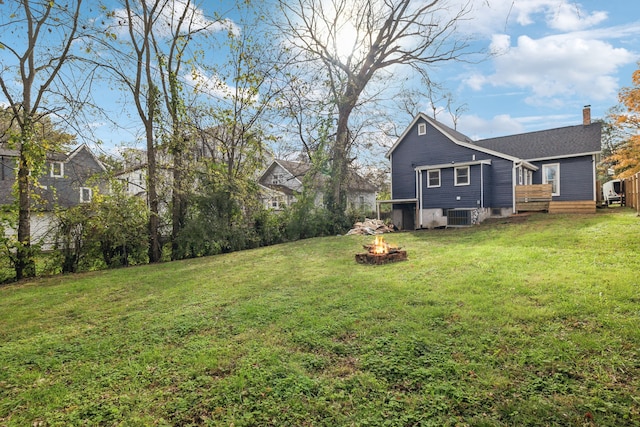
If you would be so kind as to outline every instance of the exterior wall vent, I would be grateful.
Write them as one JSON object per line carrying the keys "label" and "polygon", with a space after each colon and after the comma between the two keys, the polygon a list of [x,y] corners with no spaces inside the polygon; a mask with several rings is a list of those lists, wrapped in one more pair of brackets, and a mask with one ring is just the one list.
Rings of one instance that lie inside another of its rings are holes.
{"label": "exterior wall vent", "polygon": [[457,227],[470,226],[474,224],[473,215],[474,209],[449,209],[447,212],[447,227]]}

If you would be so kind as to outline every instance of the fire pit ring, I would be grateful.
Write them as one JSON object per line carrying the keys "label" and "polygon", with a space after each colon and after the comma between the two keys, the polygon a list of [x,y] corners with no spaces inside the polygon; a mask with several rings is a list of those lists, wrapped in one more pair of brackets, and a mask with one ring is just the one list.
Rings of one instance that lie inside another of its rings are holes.
{"label": "fire pit ring", "polygon": [[368,251],[363,253],[356,253],[355,258],[356,262],[362,264],[380,265],[388,263],[407,260],[407,252],[398,247],[392,246],[385,242],[382,236],[376,236],[374,243],[362,246]]}

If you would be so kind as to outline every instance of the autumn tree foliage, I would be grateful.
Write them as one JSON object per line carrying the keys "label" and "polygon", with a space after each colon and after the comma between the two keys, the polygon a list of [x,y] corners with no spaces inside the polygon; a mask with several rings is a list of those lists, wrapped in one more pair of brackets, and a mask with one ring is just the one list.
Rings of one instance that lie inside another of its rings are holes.
{"label": "autumn tree foliage", "polygon": [[622,108],[617,112],[611,115],[612,120],[616,127],[621,130],[624,137],[622,142],[616,146],[612,153],[608,158],[614,167],[615,175],[619,178],[625,178],[640,172],[640,68],[632,74],[632,86],[623,88],[619,93],[619,99]]}

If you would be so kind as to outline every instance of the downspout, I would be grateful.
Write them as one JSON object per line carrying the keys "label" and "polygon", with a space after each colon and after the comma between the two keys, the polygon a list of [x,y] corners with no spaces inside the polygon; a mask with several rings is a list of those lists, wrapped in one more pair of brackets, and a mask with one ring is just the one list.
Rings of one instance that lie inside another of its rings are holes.
{"label": "downspout", "polygon": [[483,180],[484,176],[483,171],[483,163],[480,163],[480,168],[481,177],[480,175],[481,181],[481,208],[484,209],[484,184]]}
{"label": "downspout", "polygon": [[[392,200],[393,198],[393,154],[391,154],[389,155],[390,167],[390,194]],[[392,209],[393,211],[393,207],[392,205]]]}
{"label": "downspout", "polygon": [[420,194],[418,202],[419,204],[419,211],[420,227],[418,228],[422,229],[423,227],[423,211],[422,207],[423,187],[423,182],[422,175],[423,171],[421,169],[419,175],[419,180]]}
{"label": "downspout", "polygon": [[419,173],[418,169],[415,169],[415,188],[416,208],[416,216],[414,219],[414,230],[416,225],[415,222],[417,220],[419,216],[420,193],[419,182]]}
{"label": "downspout", "polygon": [[597,181],[597,176],[595,164],[596,164],[596,154],[592,155],[592,165],[593,181],[592,181],[594,185],[593,190],[593,200],[595,201],[599,200],[597,198],[597,186],[598,188]]}
{"label": "downspout", "polygon": [[515,193],[516,173],[516,164],[514,160],[512,170],[512,213],[515,214],[516,212],[516,207],[515,198],[516,200]]}

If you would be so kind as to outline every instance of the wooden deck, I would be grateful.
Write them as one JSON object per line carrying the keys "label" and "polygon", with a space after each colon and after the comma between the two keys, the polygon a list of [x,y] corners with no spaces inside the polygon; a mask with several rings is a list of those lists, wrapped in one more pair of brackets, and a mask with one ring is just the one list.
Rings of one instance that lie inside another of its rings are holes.
{"label": "wooden deck", "polygon": [[548,212],[551,214],[559,214],[563,213],[580,214],[592,214],[596,213],[596,202],[592,200],[590,201],[553,201],[549,203],[549,207]]}
{"label": "wooden deck", "polygon": [[548,211],[552,196],[551,197],[552,188],[551,184],[539,184],[537,185],[520,185],[515,187],[516,207],[516,212],[543,211]]}
{"label": "wooden deck", "polygon": [[551,184],[539,184],[537,185],[526,185],[516,186],[515,190],[516,200],[516,212],[523,212],[544,211],[552,214],[567,213],[574,213],[578,214],[587,213],[596,213],[596,202],[592,200],[580,201],[552,201],[552,188]]}

